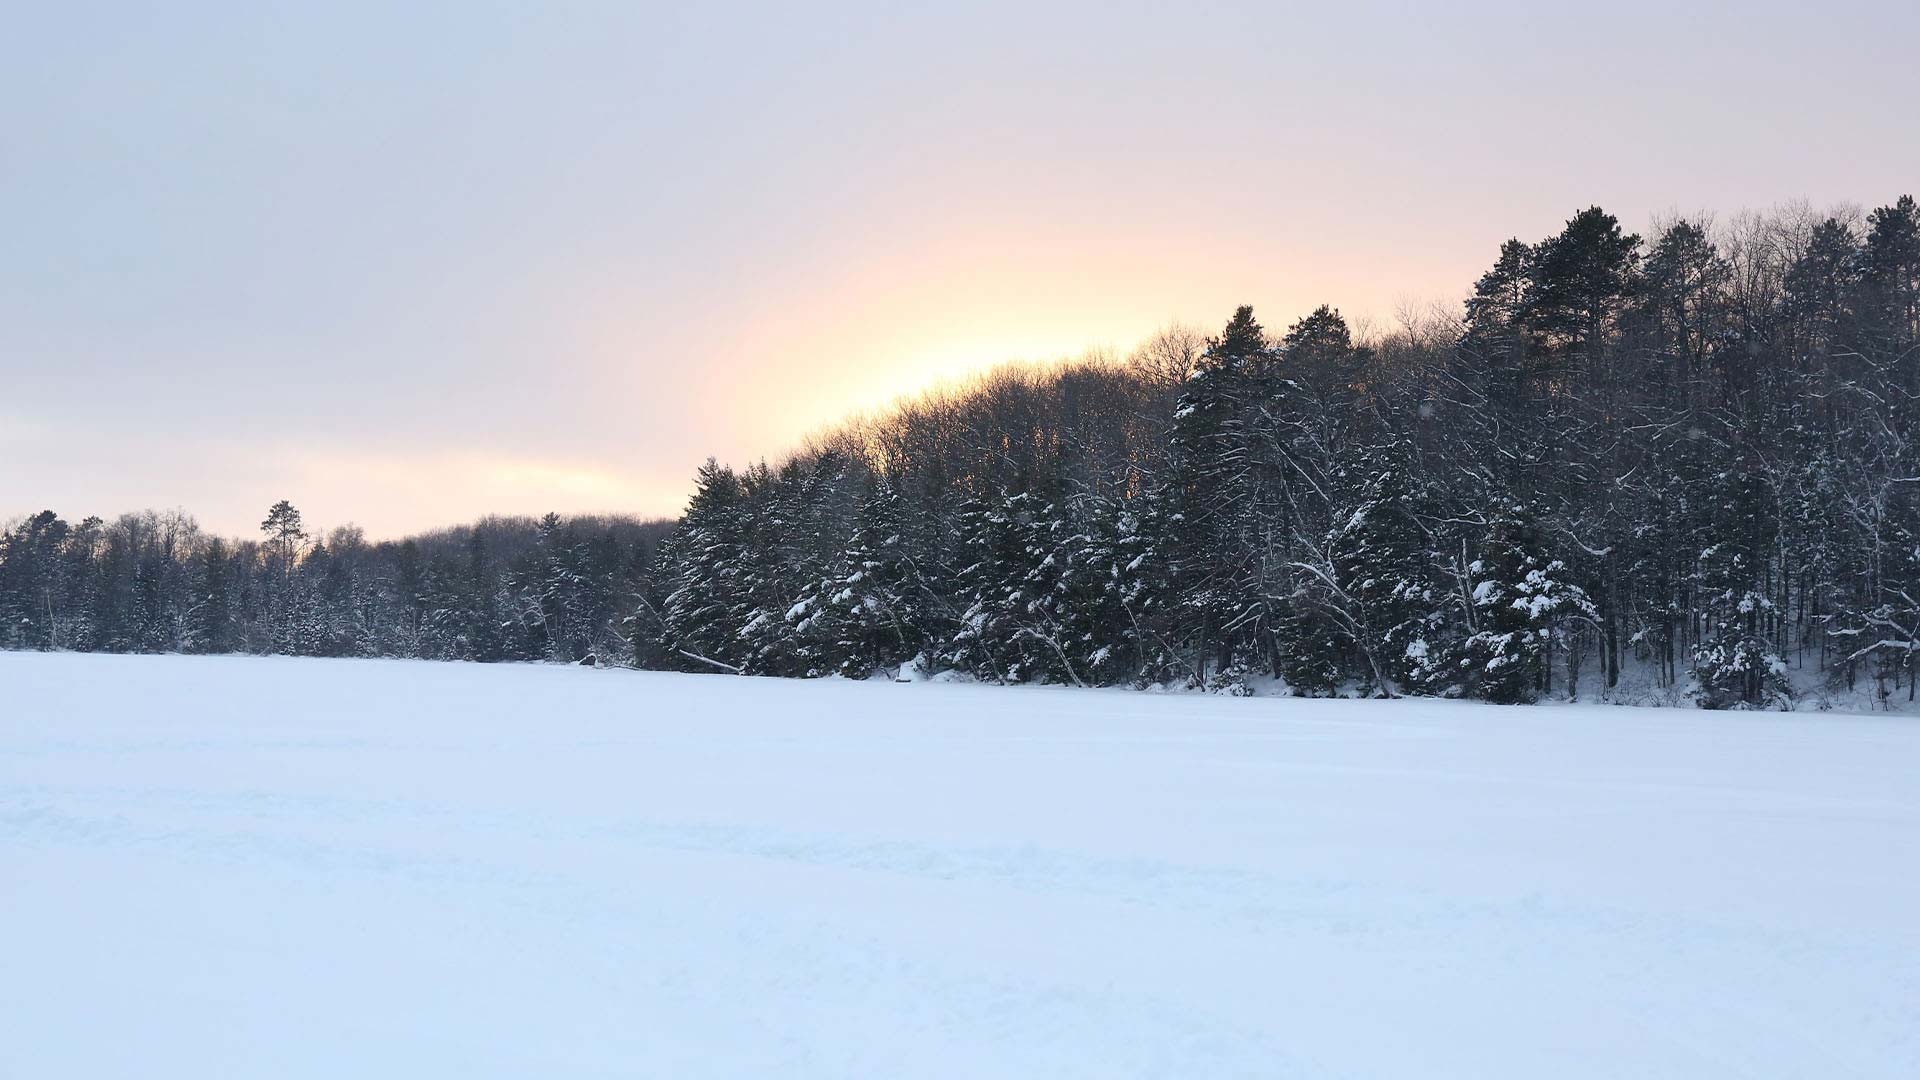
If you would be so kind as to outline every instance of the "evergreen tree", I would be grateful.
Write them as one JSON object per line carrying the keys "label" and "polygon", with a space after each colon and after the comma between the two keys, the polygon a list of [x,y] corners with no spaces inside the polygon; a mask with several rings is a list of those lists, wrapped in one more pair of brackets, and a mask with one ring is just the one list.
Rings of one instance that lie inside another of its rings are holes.
{"label": "evergreen tree", "polygon": [[1766,563],[1776,543],[1774,495],[1752,470],[1717,474],[1707,486],[1699,535],[1713,537],[1696,558],[1694,585],[1702,623],[1693,652],[1693,669],[1700,704],[1706,708],[1755,707],[1777,699],[1784,691],[1785,663],[1769,640],[1775,606],[1765,580]]}
{"label": "evergreen tree", "polygon": [[967,671],[978,677],[1017,682],[1015,629],[1009,602],[1023,573],[1024,546],[1012,514],[978,499],[963,503],[956,518],[962,554],[955,580],[956,607],[960,613],[952,634],[937,656],[940,666]]}
{"label": "evergreen tree", "polygon": [[1614,318],[1623,310],[1635,291],[1640,237],[1622,233],[1616,218],[1592,206],[1568,221],[1563,231],[1534,248],[1523,298],[1524,319],[1532,338],[1530,356],[1539,375],[1552,377],[1569,364],[1590,356]]}
{"label": "evergreen tree", "polygon": [[808,643],[810,664],[817,670],[859,679],[879,669],[897,670],[926,647],[917,594],[917,576],[907,539],[904,502],[884,477],[875,477],[859,508],[858,523],[847,547],[844,566],[835,574],[827,575],[819,592],[790,613],[798,620],[798,632]]}
{"label": "evergreen tree", "polygon": [[662,575],[668,590],[661,612],[664,649],[676,664],[698,670],[741,670],[746,650],[739,632],[748,619],[751,602],[746,586],[747,528],[744,493],[737,474],[709,459],[696,476],[696,487],[679,530],[662,546]]}
{"label": "evergreen tree", "polygon": [[1455,614],[1456,596],[1441,568],[1442,558],[1426,522],[1440,518],[1401,451],[1384,447],[1361,484],[1356,504],[1330,537],[1333,567],[1342,593],[1351,598],[1360,645],[1371,654],[1392,686],[1418,693],[1444,693],[1455,683],[1459,666],[1459,621]]}
{"label": "evergreen tree", "polygon": [[1179,402],[1171,435],[1172,479],[1166,497],[1172,511],[1162,520],[1168,531],[1162,545],[1183,610],[1178,616],[1193,650],[1189,667],[1205,682],[1265,644],[1261,635],[1270,628],[1264,543],[1270,535],[1262,518],[1263,480],[1255,423],[1281,414],[1273,353],[1250,307],[1242,306],[1203,355]]}
{"label": "evergreen tree", "polygon": [[299,511],[286,500],[281,500],[271,507],[267,517],[259,527],[266,537],[268,550],[277,570],[283,574],[290,573],[307,537]]}
{"label": "evergreen tree", "polygon": [[194,623],[193,641],[196,652],[225,653],[233,650],[233,614],[228,593],[230,555],[223,541],[215,536],[200,555],[199,599],[192,611]]}
{"label": "evergreen tree", "polygon": [[1583,590],[1568,577],[1566,564],[1549,553],[1536,509],[1512,503],[1497,512],[1478,558],[1469,566],[1473,582],[1471,598],[1476,630],[1466,641],[1460,665],[1464,684],[1477,696],[1502,704],[1532,702],[1549,688],[1555,621],[1570,618],[1592,618],[1597,611]]}
{"label": "evergreen tree", "polygon": [[47,649],[61,647],[59,617],[65,599],[63,550],[72,529],[50,509],[32,516],[0,536],[0,646],[17,649]]}

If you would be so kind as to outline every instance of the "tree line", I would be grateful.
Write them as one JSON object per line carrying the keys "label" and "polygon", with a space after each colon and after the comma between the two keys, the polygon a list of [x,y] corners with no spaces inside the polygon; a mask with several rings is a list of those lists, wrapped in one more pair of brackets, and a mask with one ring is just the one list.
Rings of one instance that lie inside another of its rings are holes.
{"label": "tree line", "polygon": [[0,638],[11,646],[608,660],[648,667],[795,676],[953,670],[991,681],[1245,689],[1271,676],[1298,694],[1432,694],[1511,702],[1616,690],[1625,672],[1710,707],[1782,705],[1813,684],[1914,698],[1920,612],[1920,210],[1906,197],[1867,213],[1792,208],[1720,221],[1672,219],[1642,238],[1591,207],[1539,242],[1506,241],[1460,311],[1405,312],[1395,327],[1357,330],[1324,305],[1272,332],[1244,306],[1212,337],[1172,326],[1126,357],[1003,367],[825,431],[778,465],[703,465],[678,523],[499,521],[400,544],[367,544],[350,530],[311,543],[283,503],[247,545],[205,540],[175,515],[69,525],[46,513],[15,526],[0,543]]}
{"label": "tree line", "polygon": [[1007,368],[826,433],[777,468],[704,466],[684,520],[662,548],[640,634],[647,664],[785,675],[859,674],[911,663],[995,680],[1236,688],[1275,675],[1296,693],[1440,694],[1510,702],[1617,687],[1628,668],[1711,707],[1785,704],[1809,679],[1913,698],[1920,620],[1920,210],[1906,197],[1864,215],[1791,209],[1722,223],[1674,219],[1643,239],[1591,207],[1539,242],[1507,240],[1459,313],[1407,314],[1395,329],[1358,336],[1334,308],[1322,307],[1271,333],[1243,307],[1210,339],[1173,328],[1120,364],[1093,359],[1047,369]]}
{"label": "tree line", "polygon": [[672,524],[615,518],[497,518],[400,541],[370,542],[352,525],[310,535],[297,508],[283,500],[268,511],[258,539],[235,541],[205,534],[191,517],[180,512],[127,514],[110,523],[93,516],[72,524],[50,510],[32,515],[0,535],[0,647],[122,652],[247,653],[342,657],[382,656],[485,661],[528,660],[633,662],[624,620],[634,607],[660,539]]}

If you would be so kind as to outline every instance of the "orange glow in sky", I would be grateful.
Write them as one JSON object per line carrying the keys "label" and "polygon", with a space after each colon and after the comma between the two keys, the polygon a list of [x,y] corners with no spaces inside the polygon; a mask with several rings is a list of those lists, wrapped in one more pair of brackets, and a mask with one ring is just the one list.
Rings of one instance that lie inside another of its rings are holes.
{"label": "orange glow in sky", "polygon": [[1169,321],[1214,331],[1243,302],[1274,330],[1323,302],[1384,326],[1402,302],[1456,304],[1509,235],[1536,240],[1595,202],[1643,232],[1654,214],[1893,199],[1920,177],[1920,140],[1887,137],[1911,128],[1913,5],[1881,5],[1848,16],[1874,33],[1808,35],[1798,6],[1755,3],[1724,14],[1636,2],[1609,8],[1609,25],[1658,27],[1629,39],[1597,31],[1589,12],[1522,4],[766,6],[745,14],[714,6],[587,3],[558,10],[346,1],[298,8],[134,8],[104,18],[69,5],[27,6],[8,29],[18,49],[0,79],[0,520],[50,507],[69,517],[181,506],[224,533],[251,533],[272,501],[289,498],[318,526],[355,522],[383,537],[498,513],[678,513],[700,461],[772,458],[838,418],[999,361],[1125,351]]}

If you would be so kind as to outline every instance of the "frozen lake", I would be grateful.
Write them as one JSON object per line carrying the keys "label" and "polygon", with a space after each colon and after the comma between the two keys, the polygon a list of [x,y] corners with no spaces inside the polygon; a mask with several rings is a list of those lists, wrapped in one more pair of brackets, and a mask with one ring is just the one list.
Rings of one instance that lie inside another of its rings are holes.
{"label": "frozen lake", "polygon": [[1329,702],[947,685],[780,681],[566,668],[371,661],[0,654],[0,1075],[11,1077],[1363,1077],[1908,1078],[1920,1076],[1920,725],[1896,718],[1417,702]]}

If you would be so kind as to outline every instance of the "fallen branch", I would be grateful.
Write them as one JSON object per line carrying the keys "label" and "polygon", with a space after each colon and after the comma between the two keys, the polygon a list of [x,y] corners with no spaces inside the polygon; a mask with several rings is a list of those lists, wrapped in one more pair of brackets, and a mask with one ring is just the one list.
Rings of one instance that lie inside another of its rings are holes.
{"label": "fallen branch", "polygon": [[692,660],[710,665],[716,668],[738,675],[743,673],[741,668],[718,661],[686,650],[675,650],[681,655]]}

